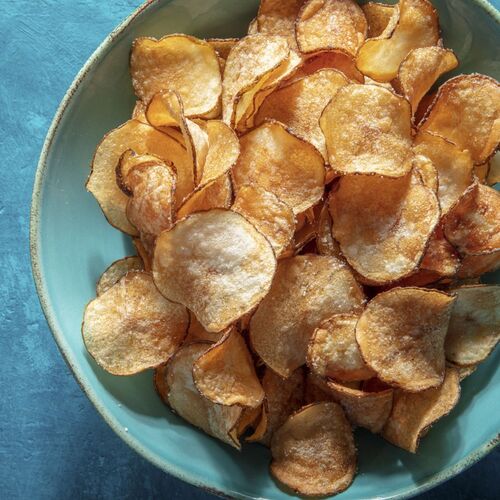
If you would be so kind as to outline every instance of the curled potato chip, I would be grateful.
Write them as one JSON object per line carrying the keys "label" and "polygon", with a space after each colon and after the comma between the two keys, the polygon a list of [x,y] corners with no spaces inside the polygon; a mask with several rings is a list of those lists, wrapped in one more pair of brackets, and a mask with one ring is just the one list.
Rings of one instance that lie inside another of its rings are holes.
{"label": "curled potato chip", "polygon": [[454,364],[464,366],[475,365],[483,361],[492,351],[500,340],[500,286],[466,286],[451,290],[457,297],[452,312],[445,344],[446,358]]}
{"label": "curled potato chip", "polygon": [[220,58],[221,58],[225,61],[233,47],[234,47],[239,40],[238,38],[211,38],[206,40],[215,50]]}
{"label": "curled potato chip", "polygon": [[359,315],[353,314],[337,314],[322,323],[314,332],[309,342],[307,357],[307,363],[313,373],[321,377],[327,377],[342,381],[351,381],[364,380],[374,377],[375,373],[366,365],[361,356],[356,340],[355,329]]}
{"label": "curled potato chip", "polygon": [[190,311],[190,321],[187,335],[184,341],[184,345],[191,342],[208,341],[213,342],[217,342],[221,340],[223,336],[227,334],[227,329],[220,332],[209,332],[203,327],[194,314]]}
{"label": "curled potato chip", "polygon": [[364,296],[362,290],[345,264],[334,257],[307,254],[279,261],[271,290],[259,305],[250,322],[250,341],[255,351],[269,367],[282,376],[287,377],[297,368],[305,363],[308,343],[316,327],[333,314],[342,313],[359,312],[364,304]]}
{"label": "curled potato chip", "polygon": [[274,435],[271,446],[272,460],[270,467],[271,475],[301,495],[323,496],[338,493],[345,490],[352,483],[356,469],[356,451],[351,427],[341,407],[335,402],[321,402],[304,407],[290,417]]}
{"label": "curled potato chip", "polygon": [[171,408],[183,418],[193,425],[201,429],[208,434],[240,450],[240,444],[237,438],[237,426],[242,414],[242,408],[238,406],[225,406],[213,403],[200,394],[195,385],[193,378],[193,365],[206,351],[212,345],[209,343],[199,342],[182,347],[168,363],[165,371],[166,375],[165,385],[168,389],[167,401]]}
{"label": "curled potato chip", "polygon": [[308,0],[301,9],[296,21],[296,37],[298,46],[301,52],[309,53],[327,49],[341,49],[355,56],[359,48],[364,42],[367,32],[367,23],[364,13],[354,0]]}
{"label": "curled potato chip", "polygon": [[251,356],[241,335],[233,328],[218,342],[198,358],[193,365],[193,376],[195,384],[200,393],[212,402],[228,406],[237,405],[255,408],[261,406],[264,396],[264,391],[257,377]]}
{"label": "curled potato chip", "polygon": [[459,269],[457,272],[456,277],[460,279],[465,279],[476,278],[485,273],[493,272],[500,268],[500,250],[488,254],[478,255],[468,255],[462,258]]}
{"label": "curled potato chip", "polygon": [[394,400],[391,414],[382,432],[382,436],[391,443],[412,453],[416,452],[421,438],[427,433],[433,423],[449,413],[457,405],[460,395],[459,373],[455,368],[447,367],[444,382],[439,386],[416,393],[394,390]]}
{"label": "curled potato chip", "polygon": [[184,109],[186,117],[202,117],[211,118],[219,111],[222,89],[221,74],[217,54],[212,46],[207,42],[188,35],[168,35],[159,40],[144,37],[136,39],[132,46],[130,65],[133,86],[137,96],[147,103],[155,94],[167,88],[178,92],[184,104]]}
{"label": "curled potato chip", "polygon": [[171,302],[163,297],[157,290],[151,276],[147,272],[130,272],[117,283],[88,304],[85,310],[82,331],[84,343],[89,353],[104,370],[116,375],[131,375],[164,363],[174,354],[183,341],[187,331],[189,318],[185,307]]}
{"label": "curled potato chip", "polygon": [[363,281],[369,284],[386,284],[403,278],[411,274],[418,268],[430,238],[439,220],[440,213],[436,194],[420,183],[420,179],[415,170],[406,176],[398,179],[361,175],[346,176],[340,179],[336,190],[330,193],[330,211],[333,222],[333,235],[339,243],[342,253],[354,270],[359,274]]}
{"label": "curled potato chip", "polygon": [[500,84],[494,79],[484,75],[474,74],[470,75],[461,75],[451,79],[441,86],[435,99],[429,111],[420,124],[420,129],[440,135],[448,139],[460,148],[469,150],[475,164],[485,163],[494,153],[498,146],[500,139]]}
{"label": "curled potato chip", "polygon": [[96,294],[99,296],[114,285],[130,271],[141,271],[145,268],[142,259],[136,256],[131,256],[120,259],[112,263],[104,272],[99,279],[96,286]]}
{"label": "curled potato chip", "polygon": [[262,299],[269,290],[276,266],[276,260],[271,245],[246,219],[232,211],[220,209],[213,209],[208,211],[196,213],[182,220],[173,229],[164,232],[158,237],[154,253],[153,272],[155,283],[163,295],[172,300],[186,305],[196,316],[207,331],[219,332],[250,310]]}
{"label": "curled potato chip", "polygon": [[276,255],[279,256],[289,244],[294,234],[295,220],[293,212],[289,206],[280,200],[273,194],[256,185],[248,185],[239,187],[232,209],[232,210],[242,215],[253,224],[255,228],[261,232],[270,242]]}
{"label": "curled potato chip", "polygon": [[332,235],[332,220],[328,209],[328,205],[326,202],[322,208],[319,216],[316,243],[319,254],[333,256],[343,260],[338,243],[334,239]]}
{"label": "curled potato chip", "polygon": [[233,172],[233,182],[237,192],[240,186],[254,183],[271,192],[291,207],[295,214],[302,212],[316,203],[321,198],[324,189],[325,169],[322,156],[313,146],[289,132],[281,123],[270,121],[261,125],[240,138],[241,153]]}
{"label": "curled potato chip", "polygon": [[340,88],[324,110],[320,120],[321,128],[325,136],[330,165],[335,172],[344,174],[351,173],[377,174],[392,177],[399,177],[406,174],[411,169],[411,163],[406,160],[410,154],[412,142],[411,129],[411,112],[409,104],[405,99],[379,86],[354,84]]}
{"label": "curled potato chip", "polygon": [[367,38],[373,38],[378,37],[382,34],[389,24],[394,14],[396,9],[400,9],[397,6],[374,2],[369,2],[361,6],[366,18],[368,27]]}
{"label": "curled potato chip", "polygon": [[364,360],[377,374],[378,378],[390,385],[396,386],[411,392],[416,392],[440,385],[443,381],[445,366],[444,344],[454,297],[443,292],[418,288],[393,288],[374,297],[368,304],[358,321],[356,328],[356,339]]}

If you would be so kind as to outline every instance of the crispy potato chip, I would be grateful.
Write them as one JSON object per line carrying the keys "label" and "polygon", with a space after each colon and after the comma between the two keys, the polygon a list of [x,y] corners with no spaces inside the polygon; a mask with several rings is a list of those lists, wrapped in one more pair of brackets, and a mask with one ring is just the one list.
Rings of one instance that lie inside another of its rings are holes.
{"label": "crispy potato chip", "polygon": [[219,332],[250,310],[265,296],[270,287],[276,267],[276,260],[271,245],[246,219],[232,211],[220,209],[213,209],[208,211],[196,213],[182,220],[173,229],[164,232],[158,237],[154,253],[153,270],[154,280],[161,293],[172,300],[186,305],[196,316],[207,331]]}
{"label": "crispy potato chip", "polygon": [[274,434],[271,445],[272,459],[270,471],[275,478],[301,495],[314,496],[324,496],[338,493],[345,490],[352,482],[356,471],[356,451],[351,427],[341,407],[333,402],[323,402],[304,407],[287,419],[283,426]]}
{"label": "crispy potato chip", "polygon": [[261,422],[263,418],[263,413],[265,416],[265,411],[262,405],[253,408],[251,407],[246,407],[244,408],[238,423],[237,434],[239,437],[246,433],[250,428],[256,428]]}
{"label": "crispy potato chip", "polygon": [[477,365],[465,366],[457,366],[453,365],[453,368],[457,370],[459,375],[459,379],[461,383],[462,381],[473,373],[474,373],[477,368]]}
{"label": "crispy potato chip", "polygon": [[448,361],[461,366],[475,365],[483,361],[492,351],[500,340],[500,286],[466,286],[451,290],[457,297],[452,312],[445,344],[446,357]]}
{"label": "crispy potato chip", "polygon": [[325,202],[321,210],[318,222],[318,231],[316,239],[316,242],[318,253],[322,255],[333,256],[339,259],[343,259],[338,243],[334,239],[332,235],[332,220],[328,208],[328,204]]}
{"label": "crispy potato chip", "polygon": [[367,32],[367,23],[364,13],[354,0],[308,0],[301,9],[296,21],[296,37],[298,46],[301,52],[309,53],[327,49],[341,49],[355,56],[359,48],[364,42]]}
{"label": "crispy potato chip", "polygon": [[206,40],[215,50],[220,58],[221,58],[225,61],[233,47],[234,47],[239,40],[238,38],[211,38]]}
{"label": "crispy potato chip", "polygon": [[268,239],[275,252],[276,256],[279,256],[289,244],[294,234],[295,220],[293,212],[289,206],[280,200],[273,194],[256,185],[249,185],[245,186],[241,186],[237,193],[232,210],[242,215],[249,221]]}
{"label": "crispy potato chip", "polygon": [[494,272],[500,268],[500,250],[488,254],[480,255],[469,255],[462,258],[456,277],[460,279],[465,279],[476,278],[485,273]]}
{"label": "crispy potato chip", "polygon": [[437,91],[433,91],[423,96],[413,117],[413,122],[418,125],[422,122],[422,120],[426,115],[429,111],[437,95]]}
{"label": "crispy potato chip", "polygon": [[115,284],[130,271],[140,271],[144,270],[144,265],[142,259],[136,256],[131,256],[120,259],[112,263],[104,272],[99,279],[96,286],[96,292],[97,296],[101,295]]}
{"label": "crispy potato chip", "polygon": [[416,172],[412,171],[408,176],[395,179],[364,175],[346,176],[340,179],[336,190],[332,191],[330,197],[330,211],[333,222],[333,235],[339,243],[342,253],[352,267],[367,284],[386,284],[403,278],[413,273],[418,267],[425,252],[429,240],[439,220],[440,213],[436,195],[428,188],[422,185]]}
{"label": "crispy potato chip", "polygon": [[413,115],[417,111],[419,103],[423,97],[443,74],[454,69],[459,65],[458,60],[452,50],[443,48],[438,46],[417,48],[410,51],[400,65],[397,78],[394,83],[396,90],[410,101]]}
{"label": "crispy potato chip", "polygon": [[171,408],[179,415],[193,425],[201,429],[208,434],[240,450],[240,444],[236,435],[237,426],[242,414],[242,408],[238,406],[225,406],[213,403],[201,395],[196,388],[193,378],[193,365],[205,352],[212,344],[200,342],[183,346],[169,362],[166,369],[166,380],[165,384],[168,388],[167,401]]}
{"label": "crispy potato chip", "polygon": [[313,373],[321,377],[327,377],[342,381],[354,381],[370,379],[375,376],[375,372],[368,367],[363,360],[356,341],[355,329],[359,315],[353,314],[337,314],[322,323],[314,332],[309,342],[307,357],[307,363]]}
{"label": "crispy potato chip", "polygon": [[265,405],[262,405],[261,408],[260,418],[254,422],[253,426],[254,430],[252,434],[245,438],[245,441],[250,442],[261,442],[267,430],[268,424],[268,420],[267,413]]}
{"label": "crispy potato chip", "polygon": [[148,122],[145,114],[147,105],[144,101],[140,100],[137,100],[132,112],[131,119],[134,119],[143,123],[149,124],[148,123]]}
{"label": "crispy potato chip", "polygon": [[255,408],[261,406],[264,396],[264,391],[257,377],[251,356],[241,335],[233,328],[216,344],[205,352],[193,365],[193,378],[196,386],[200,393],[212,402],[228,406],[237,405]]}
{"label": "crispy potato chip", "polygon": [[453,277],[456,273],[460,265],[460,260],[458,255],[454,248],[444,236],[441,226],[438,226],[431,237],[428,246],[421,263],[420,269],[433,272],[442,277]]}
{"label": "crispy potato chip", "polygon": [[321,128],[325,136],[330,165],[335,172],[343,174],[352,173],[376,174],[392,177],[404,176],[411,168],[411,163],[406,160],[410,154],[412,142],[411,129],[411,112],[409,104],[405,99],[379,86],[354,84],[340,88],[325,109],[320,120]]}
{"label": "crispy potato chip", "polygon": [[151,272],[152,266],[152,257],[150,253],[146,248],[140,238],[133,238],[132,242],[136,250],[138,255],[144,263],[144,270],[147,272]]}
{"label": "crispy potato chip", "polygon": [[397,7],[395,5],[391,5],[374,2],[369,2],[361,6],[366,18],[368,27],[368,32],[367,34],[368,38],[380,37],[389,24],[394,14]]}
{"label": "crispy potato chip", "polygon": [[391,443],[412,453],[416,453],[420,440],[428,431],[433,423],[449,413],[457,405],[460,395],[459,373],[455,368],[447,367],[443,385],[416,393],[406,392],[402,390],[395,390],[392,412],[382,432],[382,436]]}
{"label": "crispy potato chip", "polygon": [[185,307],[171,302],[163,297],[156,288],[150,273],[135,271],[127,274],[117,283],[88,304],[85,310],[82,331],[84,343],[89,353],[104,370],[116,375],[131,375],[164,363],[172,356],[181,344],[187,332],[189,317]]}
{"label": "crispy potato chip", "polygon": [[420,130],[428,131],[445,137],[462,149],[466,149],[470,152],[475,164],[485,163],[494,153],[498,146],[500,139],[500,84],[494,79],[484,75],[474,74],[470,75],[461,75],[449,80],[441,86],[429,112],[420,125]]}
{"label": "crispy potato chip", "polygon": [[345,264],[334,257],[307,254],[279,261],[272,287],[268,294],[259,305],[250,322],[250,340],[254,349],[264,362],[277,373],[284,377],[288,377],[297,368],[305,363],[308,344],[313,332],[324,320],[337,313],[360,312],[364,303],[364,293]]}
{"label": "crispy potato chip", "polygon": [[217,54],[213,47],[207,42],[188,35],[169,35],[158,40],[146,37],[138,38],[133,42],[130,61],[130,68],[134,89],[137,96],[147,103],[156,93],[166,89],[177,91],[180,95],[184,104],[184,112],[187,117],[201,117],[212,118],[217,114],[220,108],[220,101],[222,90],[221,74]]}
{"label": "crispy potato chip", "polygon": [[190,321],[187,335],[184,341],[184,345],[191,342],[207,341],[214,342],[218,342],[227,333],[227,329],[220,332],[208,332],[199,322],[194,314],[190,311]]}
{"label": "crispy potato chip", "polygon": [[242,185],[256,184],[271,192],[291,207],[295,214],[302,212],[316,203],[322,196],[324,188],[325,170],[323,159],[321,155],[313,146],[289,132],[281,123],[270,121],[263,124],[240,138],[241,153],[233,172],[233,182],[237,192]]}
{"label": "crispy potato chip", "polygon": [[387,383],[411,392],[416,392],[440,385],[443,380],[445,367],[444,344],[454,297],[440,291],[417,288],[393,288],[374,297],[367,305],[356,326],[356,338],[364,360],[377,374],[378,378]]}
{"label": "crispy potato chip", "polygon": [[437,195],[439,190],[439,178],[437,170],[432,161],[427,157],[423,155],[419,154],[415,154],[412,160],[412,166],[417,170],[420,177],[424,186],[428,187],[430,189]]}

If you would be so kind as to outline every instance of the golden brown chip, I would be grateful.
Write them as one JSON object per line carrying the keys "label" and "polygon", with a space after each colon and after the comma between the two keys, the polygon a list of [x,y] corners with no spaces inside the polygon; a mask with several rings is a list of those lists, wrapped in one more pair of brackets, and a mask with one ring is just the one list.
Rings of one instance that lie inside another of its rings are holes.
{"label": "golden brown chip", "polygon": [[412,164],[413,168],[417,170],[420,177],[424,186],[430,188],[437,196],[439,188],[439,179],[437,170],[432,161],[427,157],[420,154],[415,154],[412,160]]}
{"label": "golden brown chip", "polygon": [[279,257],[289,244],[294,234],[295,220],[292,209],[285,203],[280,200],[273,194],[256,185],[248,185],[239,187],[232,209],[236,212],[241,214],[249,221],[270,241],[275,253]]}
{"label": "golden brown chip", "polygon": [[131,119],[134,119],[143,123],[148,123],[147,119],[145,114],[147,105],[144,101],[141,100],[137,100],[132,112]]}
{"label": "golden brown chip", "polygon": [[270,291],[260,304],[250,321],[250,340],[254,349],[264,362],[277,373],[284,377],[288,376],[297,368],[305,363],[308,344],[315,329],[325,320],[334,314],[341,313],[360,312],[364,303],[364,296],[362,290],[345,264],[334,257],[307,254],[279,261],[275,277]]}
{"label": "golden brown chip", "polygon": [[132,81],[137,96],[147,103],[156,93],[166,89],[177,91],[180,95],[184,104],[184,109],[186,117],[203,117],[210,118],[216,115],[220,108],[220,101],[222,90],[221,76],[218,57],[213,47],[207,42],[188,35],[169,35],[158,40],[151,38],[138,38],[133,42],[130,63]]}
{"label": "golden brown chip", "polygon": [[150,274],[143,272],[130,272],[117,283],[88,304],[85,310],[82,328],[83,340],[88,351],[100,366],[110,373],[117,375],[131,375],[164,363],[174,354],[183,341],[187,331],[189,318],[185,307],[165,299],[157,290]]}
{"label": "golden brown chip", "polygon": [[378,378],[387,383],[411,392],[416,392],[440,385],[443,381],[445,366],[444,344],[454,297],[443,292],[418,288],[394,288],[376,296],[371,300],[362,314],[356,326],[356,338],[364,360],[377,374]]}
{"label": "golden brown chip", "polygon": [[438,134],[448,139],[462,149],[466,149],[470,152],[475,164],[485,163],[494,153],[498,146],[500,139],[500,84],[494,79],[484,75],[473,74],[471,75],[461,75],[449,80],[440,87],[438,94],[429,111],[420,125],[420,129]]}
{"label": "golden brown chip", "polygon": [[[306,377],[306,381],[304,395],[304,404],[307,405],[313,403],[321,402],[326,401],[334,401],[332,394],[328,388],[326,379],[315,375],[310,372],[308,372]],[[348,384],[354,384],[358,385],[360,382],[352,382]]]}
{"label": "golden brown chip", "polygon": [[270,470],[274,477],[301,495],[314,496],[324,496],[338,493],[345,490],[352,483],[356,469],[356,451],[351,427],[341,407],[335,402],[324,402],[306,406],[287,419],[283,426],[274,434],[271,445],[272,459]]}
{"label": "golden brown chip", "polygon": [[394,15],[396,6],[374,2],[369,2],[361,6],[366,18],[368,27],[368,38],[380,37],[389,24],[393,15]]}
{"label": "golden brown chip", "polygon": [[473,373],[474,373],[477,368],[477,365],[465,366],[457,366],[453,365],[453,369],[454,368],[458,371],[460,382],[462,381]]}
{"label": "golden brown chip", "polygon": [[459,269],[456,276],[460,279],[465,279],[476,278],[485,273],[493,272],[500,268],[500,250],[482,255],[468,255],[462,258]]}
{"label": "golden brown chip", "polygon": [[431,106],[435,99],[438,91],[433,91],[423,96],[415,113],[413,119],[414,123],[418,125],[422,122],[422,120],[430,110]]}
{"label": "golden brown chip", "polygon": [[99,279],[96,286],[96,292],[97,296],[101,295],[115,284],[130,271],[141,271],[145,268],[142,259],[136,256],[131,256],[120,259],[112,263],[104,272]]}
{"label": "golden brown chip", "polygon": [[456,365],[475,365],[483,361],[492,351],[500,340],[500,286],[477,285],[479,286],[466,286],[451,290],[457,297],[452,312],[445,344],[446,358]]}
{"label": "golden brown chip", "polygon": [[153,272],[155,282],[158,288],[165,297],[185,305],[193,312],[206,330],[216,332],[221,331],[255,306],[268,293],[276,267],[276,260],[270,243],[242,216],[231,211],[220,209],[213,209],[208,211],[193,214],[177,223],[175,227],[169,231],[165,231],[158,237],[154,253]]}
{"label": "golden brown chip", "polygon": [[316,242],[318,253],[322,255],[333,256],[340,259],[343,259],[338,243],[334,239],[332,235],[332,222],[327,203],[325,203],[321,210],[318,222],[318,230],[316,240]]}
{"label": "golden brown chip", "polygon": [[330,165],[335,172],[343,174],[354,173],[377,174],[392,177],[399,177],[407,173],[411,167],[411,162],[405,161],[409,156],[412,144],[411,127],[411,111],[408,101],[384,88],[374,85],[361,85],[355,84],[340,88],[325,109],[320,120],[321,128],[325,136]]}
{"label": "golden brown chip", "polygon": [[429,244],[422,260],[420,268],[423,270],[434,272],[441,277],[453,277],[456,273],[460,265],[460,260],[458,255],[454,248],[444,236],[441,226],[438,226],[429,240]]}
{"label": "golden brown chip", "polygon": [[226,60],[230,52],[239,40],[238,38],[211,38],[206,40],[215,50],[221,59]]}
{"label": "golden brown chip", "polygon": [[382,436],[391,443],[412,453],[416,452],[421,438],[427,433],[433,423],[449,413],[457,405],[460,395],[459,373],[455,368],[447,367],[443,385],[416,393],[406,392],[402,390],[395,390],[392,412],[382,432]]}

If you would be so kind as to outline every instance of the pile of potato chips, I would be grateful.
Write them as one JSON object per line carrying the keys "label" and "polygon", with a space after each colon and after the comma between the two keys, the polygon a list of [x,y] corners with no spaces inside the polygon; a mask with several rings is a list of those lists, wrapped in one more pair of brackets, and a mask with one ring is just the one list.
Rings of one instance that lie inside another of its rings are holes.
{"label": "pile of potato chips", "polygon": [[396,5],[369,3],[360,6],[353,0],[262,0],[257,16],[244,38],[203,40],[180,34],[134,40],[130,63],[132,81],[138,100],[131,119],[107,134],[97,148],[87,186],[112,226],[132,236],[139,255],[114,262],[98,281],[96,298],[86,308],[82,330],[85,345],[98,364],[114,375],[130,375],[155,367],[154,383],[162,400],[177,414],[209,434],[239,449],[242,440],[262,443],[272,449],[271,475],[303,496],[340,493],[352,483],[357,467],[352,427],[360,426],[413,453],[432,423],[451,411],[460,397],[460,381],[491,353],[500,338],[500,287],[480,284],[479,275],[500,268],[500,194],[490,186],[500,180],[500,168],[494,157],[500,141],[500,85],[492,78],[477,74],[456,76],[432,91],[441,75],[459,66],[453,51],[443,48],[436,9],[426,0],[402,0]]}

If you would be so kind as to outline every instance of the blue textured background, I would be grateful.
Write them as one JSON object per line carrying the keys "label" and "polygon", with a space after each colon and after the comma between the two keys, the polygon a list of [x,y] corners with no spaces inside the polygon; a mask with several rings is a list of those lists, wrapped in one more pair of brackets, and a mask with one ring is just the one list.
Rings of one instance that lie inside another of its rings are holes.
{"label": "blue textured background", "polygon": [[[31,276],[28,247],[29,209],[34,173],[44,138],[58,104],[78,70],[101,41],[121,20],[140,4],[140,0],[16,0],[12,2],[0,0],[0,108],[1,142],[0,247],[0,473],[0,498],[10,499],[97,498],[109,499],[174,498],[208,499],[213,497],[168,476],[145,461],[123,443],[102,420],[75,382],[56,347],[39,306]],[[420,497],[424,499],[498,499],[498,479],[500,475],[500,449],[458,477]],[[493,4],[500,8],[500,0],[492,0]]]}

